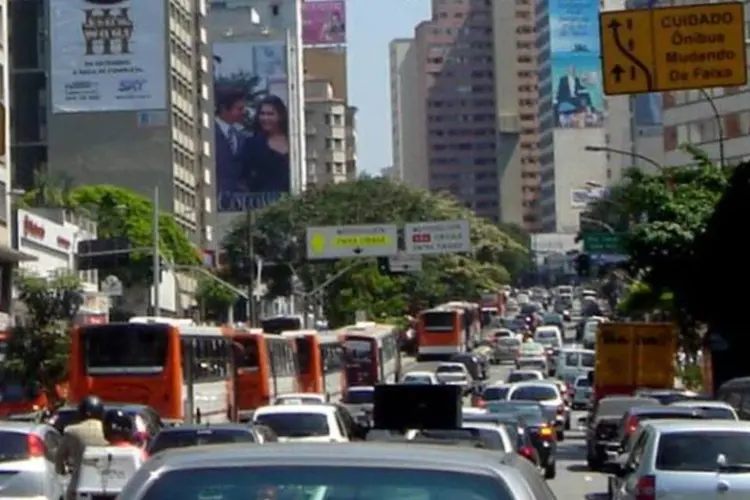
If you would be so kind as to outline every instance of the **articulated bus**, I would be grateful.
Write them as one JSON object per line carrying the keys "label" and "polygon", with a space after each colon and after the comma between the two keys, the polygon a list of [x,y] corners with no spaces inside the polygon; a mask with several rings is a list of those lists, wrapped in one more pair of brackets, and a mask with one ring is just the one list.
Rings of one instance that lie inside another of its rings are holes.
{"label": "articulated bus", "polygon": [[78,326],[73,332],[69,371],[71,401],[76,402],[93,393],[106,401],[150,405],[166,421],[193,423],[220,422],[234,419],[234,372],[230,331],[218,327],[196,326],[192,321],[150,317],[133,319],[128,323],[118,323]]}
{"label": "articulated bus", "polygon": [[[27,383],[19,381],[16,377],[12,377],[0,368],[0,418],[15,414],[30,413],[47,407],[48,401],[46,396],[39,385],[35,383]],[[0,367],[5,363],[9,334],[3,331],[0,335]]]}
{"label": "articulated bus", "polygon": [[417,334],[418,350],[417,354],[418,360],[433,358],[449,358],[454,354],[467,352],[480,343],[481,337],[480,309],[476,304],[460,302],[451,302],[439,306],[435,308],[423,311],[419,314]]}
{"label": "articulated bus", "polygon": [[277,335],[265,334],[261,329],[238,330],[229,334],[234,342],[234,363],[237,370],[234,391],[237,395],[238,418],[242,421],[247,420],[248,414],[258,407],[271,404],[275,398],[284,394],[300,392],[299,364],[294,340]]}
{"label": "articulated bus", "polygon": [[299,365],[299,372],[300,392],[324,394],[330,399],[335,401],[339,398],[347,386],[344,365],[344,350],[342,340],[338,335],[327,333],[320,333],[315,330],[299,330],[295,331],[282,332],[282,336],[293,339],[295,343]]}
{"label": "articulated bus", "polygon": [[395,383],[399,381],[401,376],[401,357],[399,347],[399,334],[397,328],[392,325],[377,324],[373,322],[361,322],[340,329],[346,354],[346,379],[348,386],[370,386],[382,383]]}

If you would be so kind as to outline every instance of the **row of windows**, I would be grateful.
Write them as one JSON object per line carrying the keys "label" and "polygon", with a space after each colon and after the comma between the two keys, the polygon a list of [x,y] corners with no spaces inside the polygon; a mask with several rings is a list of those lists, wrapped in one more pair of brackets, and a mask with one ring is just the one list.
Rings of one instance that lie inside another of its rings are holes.
{"label": "row of windows", "polygon": [[428,122],[439,123],[462,122],[466,123],[473,122],[482,122],[495,121],[496,117],[494,113],[478,113],[473,115],[463,114],[430,115],[428,115]]}
{"label": "row of windows", "polygon": [[184,380],[188,380],[189,375],[185,366],[192,366],[192,375],[194,383],[209,382],[227,378],[231,370],[230,357],[231,353],[230,344],[227,339],[198,336],[194,337],[182,336],[182,367]]}
{"label": "row of windows", "polygon": [[472,105],[479,107],[494,107],[495,103],[494,99],[480,99],[468,100],[462,99],[460,100],[431,100],[427,102],[428,108],[432,108],[439,109],[444,108],[448,109],[457,108],[461,108]]}
{"label": "row of windows", "polygon": [[456,144],[434,144],[432,150],[435,151],[478,151],[495,150],[496,145],[493,143],[460,143]]}
{"label": "row of windows", "polygon": [[463,129],[448,129],[447,131],[443,129],[436,129],[430,130],[429,135],[437,137],[449,136],[450,137],[471,137],[494,136],[495,132],[494,128],[467,128]]}

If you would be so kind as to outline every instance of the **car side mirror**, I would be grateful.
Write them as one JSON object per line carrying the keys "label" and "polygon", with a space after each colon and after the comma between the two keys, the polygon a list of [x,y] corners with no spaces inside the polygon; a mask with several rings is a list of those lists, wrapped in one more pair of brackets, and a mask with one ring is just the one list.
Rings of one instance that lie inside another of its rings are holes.
{"label": "car side mirror", "polygon": [[628,473],[628,469],[621,462],[615,461],[607,461],[602,464],[600,468],[600,472],[608,475],[612,475],[620,478],[624,477]]}

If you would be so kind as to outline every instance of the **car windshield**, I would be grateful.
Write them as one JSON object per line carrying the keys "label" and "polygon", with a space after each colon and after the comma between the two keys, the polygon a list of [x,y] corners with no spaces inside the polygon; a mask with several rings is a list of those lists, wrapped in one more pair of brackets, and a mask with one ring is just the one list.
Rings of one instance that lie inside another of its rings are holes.
{"label": "car windshield", "polygon": [[732,464],[744,466],[734,472],[749,473],[750,463],[750,433],[741,431],[716,431],[703,429],[663,434],[659,439],[658,449],[656,459],[656,466],[657,470],[674,471],[690,471],[713,472],[717,471],[717,459],[720,454],[726,458],[727,467],[726,472],[732,472]]}
{"label": "car windshield", "polygon": [[431,376],[427,375],[416,375],[406,374],[402,382],[406,384],[411,384],[430,385],[433,381]]}
{"label": "car windshield", "polygon": [[464,365],[442,365],[437,367],[436,372],[437,374],[452,373],[464,373]]}
{"label": "car windshield", "polygon": [[145,500],[162,500],[166,498],[178,498],[182,500],[236,500],[305,499],[420,500],[451,499],[474,500],[511,500],[515,497],[504,480],[498,476],[422,468],[396,467],[376,467],[367,465],[329,466],[312,465],[302,466],[252,464],[246,467],[240,466],[188,468],[167,470],[153,479],[140,499]]}
{"label": "car windshield", "polygon": [[595,357],[594,353],[585,352],[581,354],[580,363],[582,367],[589,368],[593,368],[595,365]]}
{"label": "car windshield", "polygon": [[506,399],[510,387],[488,387],[483,391],[482,398],[486,401],[498,400],[502,400]]}
{"label": "car windshield", "polygon": [[254,436],[249,430],[241,429],[228,429],[210,428],[212,429],[188,430],[171,429],[160,432],[154,438],[149,448],[149,453],[154,454],[167,449],[179,448],[204,445],[236,443],[245,442],[255,442]]}
{"label": "car windshield", "polygon": [[479,442],[487,449],[510,451],[506,450],[502,439],[498,431],[489,428],[471,427],[466,427],[462,429],[448,430],[427,430],[419,431],[415,437],[421,437],[433,440],[438,440],[451,441],[459,443],[464,442],[474,443]]}
{"label": "car windshield", "polygon": [[498,340],[498,344],[502,346],[512,347],[516,347],[520,346],[521,342],[519,339],[511,337],[503,337]]}
{"label": "car windshield", "polygon": [[0,431],[0,462],[7,462],[25,459],[29,456],[28,438],[28,434],[20,432]]}
{"label": "car windshield", "polygon": [[575,387],[585,388],[589,388],[592,386],[591,381],[587,378],[584,377],[576,379],[575,383]]}
{"label": "car windshield", "polygon": [[546,401],[558,399],[558,391],[553,387],[540,385],[538,386],[526,386],[516,387],[510,394],[510,400],[541,401]]}
{"label": "car windshield", "polygon": [[544,422],[544,415],[541,406],[537,404],[514,402],[489,402],[485,407],[490,413],[499,415],[508,418],[521,419],[529,424]]}
{"label": "car windshield", "polygon": [[314,413],[297,412],[293,413],[266,413],[254,416],[255,423],[267,426],[273,430],[278,437],[287,438],[294,438],[324,436],[329,435],[329,428],[326,415],[319,413]]}
{"label": "car windshield", "polygon": [[347,391],[345,395],[342,399],[342,402],[346,404],[369,404],[373,403],[374,391],[370,389],[362,390],[351,390]]}
{"label": "car windshield", "polygon": [[509,373],[507,377],[507,381],[511,383],[520,382],[530,380],[539,380],[539,376],[537,372],[523,372],[515,371],[510,373]]}

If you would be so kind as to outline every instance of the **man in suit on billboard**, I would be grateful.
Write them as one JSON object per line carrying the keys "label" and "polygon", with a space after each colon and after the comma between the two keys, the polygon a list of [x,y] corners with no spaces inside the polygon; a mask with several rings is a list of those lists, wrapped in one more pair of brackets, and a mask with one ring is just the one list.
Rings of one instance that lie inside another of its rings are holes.
{"label": "man in suit on billboard", "polygon": [[247,103],[245,94],[242,90],[230,88],[217,88],[215,96],[216,105],[215,124],[215,150],[217,195],[223,193],[234,193],[247,191],[247,186],[241,185],[243,164],[242,154],[247,137],[240,127],[244,120]]}

